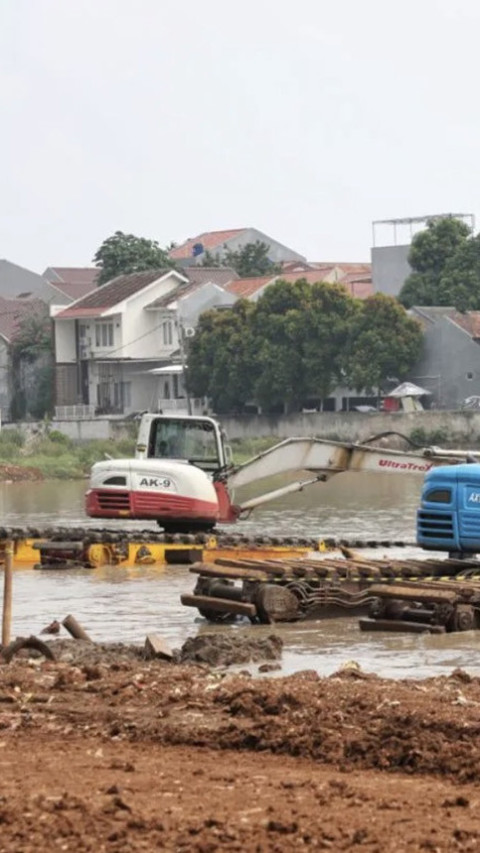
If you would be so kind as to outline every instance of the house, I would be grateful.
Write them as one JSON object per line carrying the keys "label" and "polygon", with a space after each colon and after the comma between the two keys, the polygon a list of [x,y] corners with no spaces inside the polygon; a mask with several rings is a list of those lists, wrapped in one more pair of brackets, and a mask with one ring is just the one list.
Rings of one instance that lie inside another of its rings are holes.
{"label": "house", "polygon": [[5,259],[0,259],[0,297],[10,299],[38,298],[47,304],[54,303],[58,299],[59,293],[55,287],[44,278],[36,273],[30,270]]}
{"label": "house", "polygon": [[43,274],[43,277],[68,299],[61,302],[74,301],[84,296],[97,286],[99,272],[99,268],[81,267],[47,267]]}
{"label": "house", "polygon": [[[48,309],[44,302],[38,299],[31,298],[15,299],[6,299],[0,296],[0,408],[2,420],[9,419],[15,388],[15,379],[12,367],[12,345],[21,328],[22,322],[27,318],[34,316],[44,317],[48,315]],[[28,375],[25,379],[28,386]],[[28,374],[32,374],[31,366]]]}
{"label": "house", "polygon": [[99,414],[126,414],[147,409],[166,409],[203,411],[206,403],[202,400],[188,401],[183,381],[184,339],[192,334],[200,313],[210,307],[233,304],[235,298],[211,279],[214,271],[203,272],[193,280],[175,270],[164,269],[119,276],[54,315],[56,363],[56,407],[86,405]]}
{"label": "house", "polygon": [[418,384],[430,392],[430,406],[440,409],[459,409],[467,397],[480,394],[480,312],[474,311],[462,314],[451,307],[414,307],[408,312],[422,324],[424,332],[422,353],[419,360],[408,376],[409,380]]}
{"label": "house", "polygon": [[280,280],[292,283],[300,279],[304,279],[310,284],[321,282],[341,284],[353,298],[366,298],[373,293],[371,277],[369,270],[369,264],[318,264],[315,268],[307,270],[303,269],[272,276],[270,275],[243,279],[239,278],[227,284],[226,289],[238,298],[245,298],[256,302],[268,286]]}
{"label": "house", "polygon": [[193,266],[200,263],[206,252],[222,260],[228,251],[238,251],[247,244],[254,243],[258,241],[266,244],[269,248],[268,257],[273,263],[280,263],[288,261],[306,262],[303,256],[260,231],[254,228],[240,228],[235,229],[207,232],[198,235],[173,248],[169,253],[170,258],[183,267]]}

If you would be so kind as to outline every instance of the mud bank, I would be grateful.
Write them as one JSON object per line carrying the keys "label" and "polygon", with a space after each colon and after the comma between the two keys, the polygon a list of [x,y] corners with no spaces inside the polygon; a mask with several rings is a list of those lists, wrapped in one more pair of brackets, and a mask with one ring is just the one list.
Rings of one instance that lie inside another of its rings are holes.
{"label": "mud bank", "polygon": [[44,475],[38,468],[8,464],[0,464],[0,482],[21,482],[25,481],[32,482],[37,482],[44,479]]}
{"label": "mud bank", "polygon": [[165,850],[196,851],[288,851],[297,849],[392,851],[474,851],[480,847],[480,739],[480,680],[458,670],[447,677],[418,681],[386,681],[351,667],[323,679],[309,671],[285,678],[254,679],[247,674],[221,673],[204,665],[145,661],[126,646],[100,655],[98,647],[90,647],[95,657],[68,651],[68,641],[63,641],[63,651],[56,662],[25,658],[0,667],[0,851],[29,853],[42,850],[109,851]]}

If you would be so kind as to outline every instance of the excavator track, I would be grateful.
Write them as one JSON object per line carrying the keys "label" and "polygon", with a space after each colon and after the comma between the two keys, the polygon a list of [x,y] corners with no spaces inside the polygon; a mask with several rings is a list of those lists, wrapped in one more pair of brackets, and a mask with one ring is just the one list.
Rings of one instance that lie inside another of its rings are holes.
{"label": "excavator track", "polygon": [[268,623],[353,614],[366,617],[360,621],[361,630],[403,630],[435,633],[465,630],[480,627],[480,562],[475,560],[343,559],[326,555],[320,559],[275,560],[229,559],[220,558],[191,566],[190,571],[198,576],[193,593],[180,596],[183,605],[196,607],[205,618],[215,621],[239,615],[247,616],[251,621]]}
{"label": "excavator track", "polygon": [[191,564],[205,559],[232,558],[292,559],[303,557],[313,552],[328,552],[342,547],[357,548],[382,548],[410,546],[414,543],[389,540],[337,540],[333,538],[320,539],[311,537],[258,535],[250,536],[239,533],[222,532],[187,534],[167,534],[151,529],[125,531],[106,528],[76,527],[51,527],[42,528],[32,527],[0,527],[0,565],[3,560],[6,542],[13,541],[15,566],[34,566],[40,569],[97,568],[104,566],[123,566],[181,564]]}

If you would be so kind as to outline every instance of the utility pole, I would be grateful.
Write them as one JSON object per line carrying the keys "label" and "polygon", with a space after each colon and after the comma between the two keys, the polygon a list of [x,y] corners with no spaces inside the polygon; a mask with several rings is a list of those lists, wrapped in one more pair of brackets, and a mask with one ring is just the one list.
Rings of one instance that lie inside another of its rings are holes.
{"label": "utility pole", "polygon": [[182,371],[182,376],[187,402],[187,412],[190,417],[192,414],[192,410],[191,401],[186,381],[186,360],[184,338],[184,327],[177,315],[177,331],[179,343]]}

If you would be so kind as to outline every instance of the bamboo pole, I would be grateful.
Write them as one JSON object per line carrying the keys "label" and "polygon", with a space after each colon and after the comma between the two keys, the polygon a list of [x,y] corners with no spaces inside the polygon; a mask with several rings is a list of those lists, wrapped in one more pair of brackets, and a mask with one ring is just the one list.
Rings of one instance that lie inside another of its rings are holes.
{"label": "bamboo pole", "polygon": [[10,643],[11,633],[12,607],[12,580],[13,558],[14,548],[12,540],[8,539],[5,545],[4,580],[3,606],[2,621],[2,646],[5,647]]}

